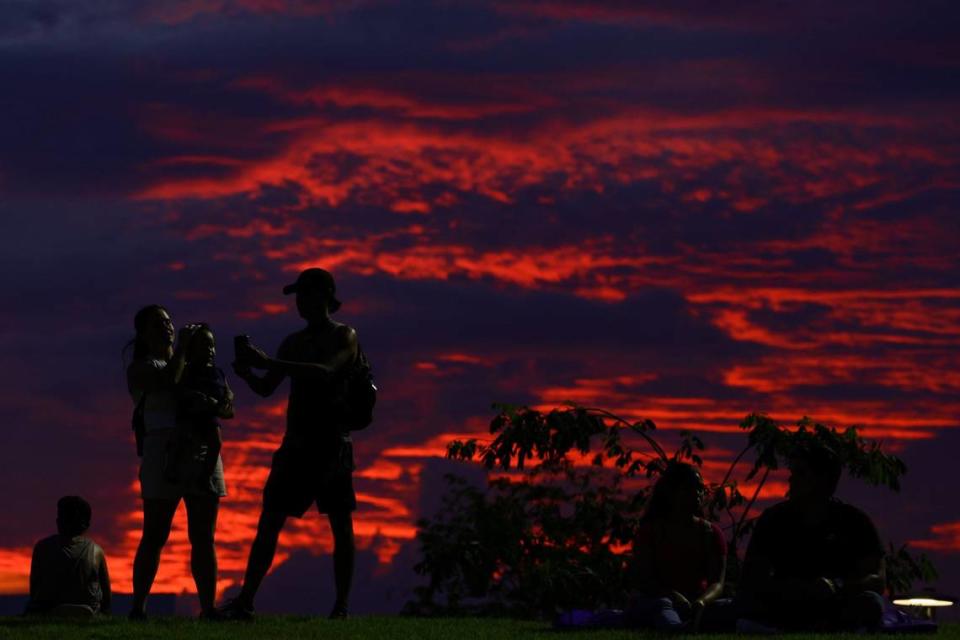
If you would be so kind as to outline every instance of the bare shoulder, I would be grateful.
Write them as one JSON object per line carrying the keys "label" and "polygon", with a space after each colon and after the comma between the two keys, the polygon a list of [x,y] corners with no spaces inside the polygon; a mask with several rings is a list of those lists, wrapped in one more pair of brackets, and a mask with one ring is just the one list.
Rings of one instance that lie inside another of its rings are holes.
{"label": "bare shoulder", "polygon": [[341,353],[349,352],[351,359],[355,359],[358,351],[358,345],[357,334],[354,328],[345,324],[340,324],[335,329],[335,334],[334,339],[336,346],[336,350]]}
{"label": "bare shoulder", "polygon": [[356,330],[352,327],[346,324],[338,324],[334,330],[334,334],[338,340],[346,344],[351,344],[356,342],[357,338]]}

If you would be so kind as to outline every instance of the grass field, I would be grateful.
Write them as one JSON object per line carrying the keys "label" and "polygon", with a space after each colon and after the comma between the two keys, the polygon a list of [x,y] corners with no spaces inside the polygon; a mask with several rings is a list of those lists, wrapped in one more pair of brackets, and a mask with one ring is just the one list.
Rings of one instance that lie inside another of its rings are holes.
{"label": "grass field", "polygon": [[[594,640],[635,639],[644,634],[633,631],[601,631],[557,632],[544,623],[498,619],[433,619],[390,617],[362,617],[339,621],[330,621],[320,618],[281,616],[262,616],[252,623],[203,623],[185,618],[158,618],[145,623],[132,623],[122,619],[110,619],[75,622],[36,621],[17,617],[0,618],[0,638],[22,638],[27,640],[64,639],[88,639],[105,640],[135,638],[209,640],[235,640],[277,638],[340,640],[391,640],[396,639],[455,640],[525,638],[531,640],[546,640],[588,638]],[[960,640],[960,624],[942,625],[936,637],[940,640]],[[811,639],[820,638],[864,640],[869,636],[804,634],[786,637]],[[708,636],[717,640],[741,639],[745,636]]]}

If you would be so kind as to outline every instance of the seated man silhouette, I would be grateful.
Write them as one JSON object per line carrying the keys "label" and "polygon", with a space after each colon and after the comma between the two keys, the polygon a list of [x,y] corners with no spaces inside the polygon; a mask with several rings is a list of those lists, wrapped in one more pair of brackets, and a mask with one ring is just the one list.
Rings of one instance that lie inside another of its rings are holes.
{"label": "seated man silhouette", "polygon": [[738,608],[743,617],[785,629],[827,631],[879,628],[883,609],[882,592],[884,588],[884,550],[876,529],[869,517],[860,510],[833,497],[843,467],[835,453],[820,443],[810,442],[794,454],[789,462],[790,473],[788,499],[765,510],[758,520],[747,549],[737,596]]}
{"label": "seated man silhouette", "polygon": [[83,498],[76,496],[64,496],[57,502],[57,534],[39,541],[34,547],[30,575],[30,599],[26,610],[28,614],[32,613],[81,617],[110,612],[111,588],[104,552],[96,543],[83,535],[89,527],[91,519],[91,507]]}

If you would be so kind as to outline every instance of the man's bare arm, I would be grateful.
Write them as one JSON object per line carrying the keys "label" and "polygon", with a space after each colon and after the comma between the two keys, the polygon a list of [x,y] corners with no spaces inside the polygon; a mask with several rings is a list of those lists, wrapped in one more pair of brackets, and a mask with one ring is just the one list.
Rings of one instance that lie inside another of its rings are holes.
{"label": "man's bare arm", "polygon": [[355,330],[346,326],[341,333],[341,340],[337,350],[329,359],[322,363],[294,361],[279,357],[271,358],[255,347],[251,348],[252,355],[251,364],[258,368],[263,368],[267,370],[267,375],[276,372],[293,377],[312,377],[327,378],[356,357],[357,349],[357,338]]}
{"label": "man's bare arm", "polygon": [[279,371],[267,371],[262,377],[255,374],[246,366],[234,363],[234,370],[237,375],[246,382],[249,387],[253,392],[262,397],[268,397],[274,393],[287,375]]}

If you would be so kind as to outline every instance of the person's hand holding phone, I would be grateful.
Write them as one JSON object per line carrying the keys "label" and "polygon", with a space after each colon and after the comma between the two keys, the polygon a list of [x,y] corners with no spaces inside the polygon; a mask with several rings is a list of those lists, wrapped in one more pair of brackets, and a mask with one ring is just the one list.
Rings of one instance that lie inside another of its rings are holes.
{"label": "person's hand holding phone", "polygon": [[233,364],[235,372],[242,377],[249,374],[251,368],[263,369],[268,367],[269,356],[261,349],[253,345],[249,336],[245,335],[237,335],[234,339],[235,360]]}
{"label": "person's hand holding phone", "polygon": [[248,366],[259,369],[266,369],[269,365],[269,356],[261,349],[252,344],[247,344],[244,348],[244,352],[243,361],[248,364]]}

